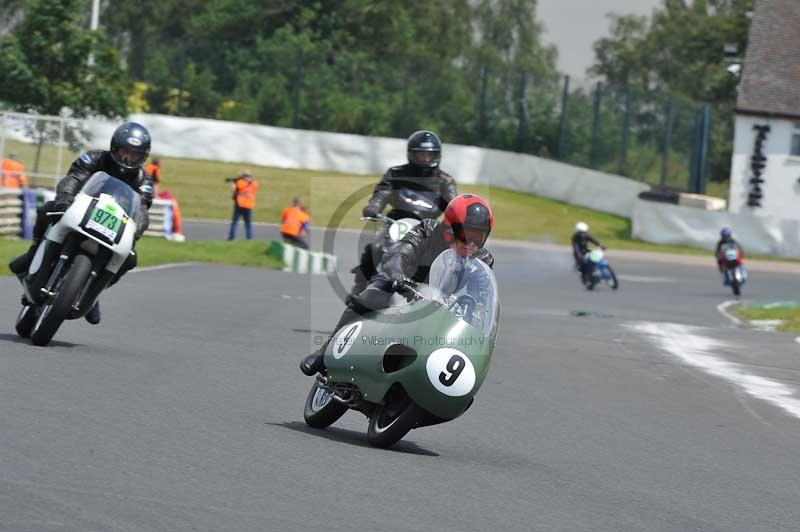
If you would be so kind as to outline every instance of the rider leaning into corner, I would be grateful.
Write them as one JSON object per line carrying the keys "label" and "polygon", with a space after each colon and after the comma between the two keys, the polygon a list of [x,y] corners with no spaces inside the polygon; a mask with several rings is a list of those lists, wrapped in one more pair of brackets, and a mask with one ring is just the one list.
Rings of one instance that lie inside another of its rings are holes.
{"label": "rider leaning into corner", "polygon": [[584,279],[591,274],[590,266],[584,258],[589,251],[588,245],[590,242],[603,249],[606,249],[597,240],[588,233],[588,225],[582,221],[575,224],[575,231],[572,236],[571,240],[576,269],[580,271]]}
{"label": "rider leaning into corner", "polygon": [[[424,214],[407,206],[402,209],[394,208],[386,214],[393,219],[408,217],[419,219],[428,218],[437,218],[445,209],[448,204],[457,194],[457,187],[454,179],[440,168],[442,144],[438,136],[431,131],[421,130],[412,134],[407,141],[407,164],[389,168],[376,186],[368,203],[362,210],[362,215],[369,218],[374,217],[383,211],[387,204],[392,204],[393,196],[407,189],[430,193],[436,204],[433,209],[426,209]],[[367,244],[361,256],[359,265],[351,271],[356,274],[356,283],[351,292],[353,294],[360,293],[366,286],[368,279],[362,272],[371,272],[372,256],[371,244]]]}
{"label": "rider leaning into corner", "polygon": [[[95,150],[86,152],[73,162],[66,176],[57,183],[55,200],[47,202],[39,208],[33,232],[31,247],[22,255],[9,262],[9,269],[16,274],[21,274],[27,271],[50,223],[56,222],[57,217],[48,216],[48,213],[62,213],[68,208],[89,178],[96,172],[104,172],[124,182],[140,194],[144,208],[140,209],[136,220],[137,231],[134,237],[136,242],[148,227],[149,221],[148,211],[152,203],[153,195],[152,181],[142,168],[150,152],[151,138],[146,128],[136,122],[129,122],[117,127],[111,139],[110,150]],[[134,268],[137,262],[136,254],[132,253],[125,262],[112,280],[110,285],[114,284],[128,271]],[[96,324],[100,322],[99,302],[84,316],[89,323]]]}
{"label": "rider leaning into corner", "polygon": [[[348,297],[347,306],[335,327],[334,332],[362,314],[387,307],[392,293],[409,281],[426,282],[432,263],[441,253],[449,248],[462,258],[475,257],[493,268],[494,258],[490,252],[483,247],[493,227],[493,216],[489,204],[477,195],[466,194],[457,196],[446,206],[443,223],[433,219],[425,219],[388,250],[381,260],[378,274],[373,277],[362,292]],[[324,369],[324,353],[330,339],[317,350],[304,358],[300,364],[301,371],[310,377]]]}
{"label": "rider leaning into corner", "polygon": [[733,247],[738,248],[741,257],[743,257],[744,253],[740,245],[732,236],[732,232],[729,228],[725,227],[720,230],[720,239],[716,245],[715,256],[717,260],[719,271],[723,272],[723,261],[724,257],[723,248]]}

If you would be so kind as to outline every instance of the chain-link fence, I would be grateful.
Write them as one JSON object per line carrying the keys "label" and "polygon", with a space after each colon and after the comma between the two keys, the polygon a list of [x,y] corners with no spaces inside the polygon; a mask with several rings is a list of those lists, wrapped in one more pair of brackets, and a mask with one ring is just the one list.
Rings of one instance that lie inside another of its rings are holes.
{"label": "chain-link fence", "polygon": [[24,168],[24,173],[30,186],[53,187],[56,181],[64,176],[69,166],[85,147],[88,139],[84,120],[65,117],[36,115],[10,112],[1,112],[0,117],[0,159],[10,159],[22,164]]}
{"label": "chain-link fence", "polygon": [[570,78],[565,78],[559,114],[559,124],[555,158],[569,163],[601,170],[629,177],[655,185],[693,192],[705,192],[710,144],[711,106],[693,102],[668,94],[638,92],[625,88],[609,86],[599,82],[588,84],[571,84]]}

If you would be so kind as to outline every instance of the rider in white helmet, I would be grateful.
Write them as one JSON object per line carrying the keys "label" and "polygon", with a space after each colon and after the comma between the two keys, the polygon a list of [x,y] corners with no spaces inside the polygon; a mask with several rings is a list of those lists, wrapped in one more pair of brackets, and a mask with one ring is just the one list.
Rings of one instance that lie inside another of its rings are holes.
{"label": "rider in white helmet", "polygon": [[588,273],[586,265],[585,256],[589,251],[588,245],[590,242],[601,248],[605,249],[600,243],[588,233],[588,225],[584,222],[580,221],[575,224],[575,232],[572,236],[571,240],[576,269],[580,271],[585,277]]}

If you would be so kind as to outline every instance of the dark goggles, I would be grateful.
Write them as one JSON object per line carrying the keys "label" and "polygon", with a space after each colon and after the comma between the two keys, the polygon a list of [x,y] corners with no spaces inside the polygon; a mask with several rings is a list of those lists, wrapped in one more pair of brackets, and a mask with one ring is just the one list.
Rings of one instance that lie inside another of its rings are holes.
{"label": "dark goggles", "polygon": [[482,247],[488,237],[487,233],[480,231],[470,230],[466,230],[454,231],[454,234],[457,240],[458,240],[465,244],[474,243],[478,247]]}

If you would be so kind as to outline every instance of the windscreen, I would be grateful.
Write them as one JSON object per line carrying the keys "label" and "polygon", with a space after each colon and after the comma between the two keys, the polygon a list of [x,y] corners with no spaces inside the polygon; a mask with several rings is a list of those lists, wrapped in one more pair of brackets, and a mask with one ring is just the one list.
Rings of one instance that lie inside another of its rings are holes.
{"label": "windscreen", "polygon": [[441,213],[439,206],[439,197],[437,193],[429,190],[417,190],[409,188],[396,189],[390,202],[393,207],[402,210],[418,213],[423,218],[429,217],[434,218],[438,217]]}
{"label": "windscreen", "polygon": [[140,207],[141,200],[139,194],[134,191],[131,187],[122,181],[103,172],[97,172],[90,178],[82,188],[81,192],[95,198],[99,198],[103,194],[113,197],[117,204],[125,210],[126,214],[130,217],[135,217]]}
{"label": "windscreen", "polygon": [[439,255],[430,268],[429,285],[434,291],[437,300],[447,307],[449,311],[487,336],[491,335],[495,329],[499,314],[499,300],[495,276],[487,264],[477,258],[462,258],[449,249]]}

